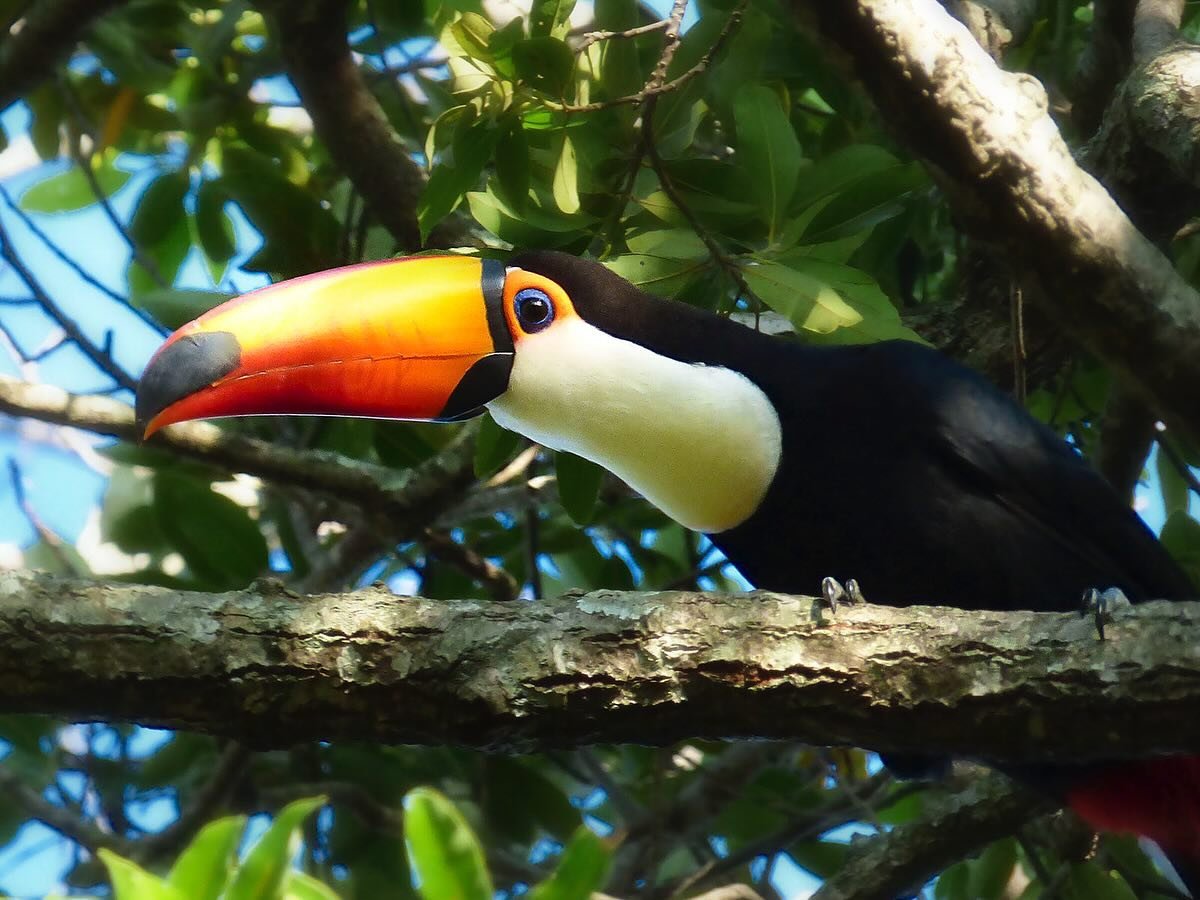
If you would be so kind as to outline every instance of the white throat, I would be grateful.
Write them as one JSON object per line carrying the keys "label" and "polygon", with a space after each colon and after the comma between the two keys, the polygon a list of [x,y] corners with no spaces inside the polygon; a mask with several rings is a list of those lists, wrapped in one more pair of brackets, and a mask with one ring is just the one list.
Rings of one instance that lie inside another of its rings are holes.
{"label": "white throat", "polygon": [[498,423],[548,447],[573,452],[610,470],[676,521],[692,530],[713,533],[736,527],[756,510],[771,483],[781,457],[781,430],[776,410],[759,388],[743,375],[725,368],[689,364],[663,357],[637,344],[616,338],[574,316],[538,333],[520,338],[507,391],[487,406]]}

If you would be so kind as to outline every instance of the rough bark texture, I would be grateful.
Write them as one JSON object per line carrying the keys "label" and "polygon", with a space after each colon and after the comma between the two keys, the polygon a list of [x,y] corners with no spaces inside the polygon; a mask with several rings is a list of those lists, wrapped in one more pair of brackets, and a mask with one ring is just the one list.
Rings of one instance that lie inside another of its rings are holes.
{"label": "rough bark texture", "polygon": [[133,720],[144,724],[229,735],[259,746],[283,746],[310,739],[355,739],[414,744],[455,744],[512,751],[607,742],[669,743],[684,738],[785,738],[903,752],[943,751],[999,759],[1068,759],[1200,748],[1200,719],[1191,714],[1200,695],[1200,603],[1149,603],[1113,628],[1111,641],[1098,642],[1090,620],[1071,615],[970,613],[942,608],[894,609],[870,605],[841,610],[835,622],[814,622],[812,600],[762,593],[743,595],[603,592],[534,603],[437,602],[374,590],[301,599],[270,583],[234,593],[203,594],[140,586],[62,580],[39,574],[0,572],[0,712],[43,712],[79,719]]}
{"label": "rough bark texture", "polygon": [[797,7],[816,14],[823,30],[853,58],[856,69],[888,120],[938,177],[969,232],[1005,247],[1016,264],[1041,280],[1048,313],[1145,393],[1164,416],[1194,438],[1200,438],[1200,411],[1193,399],[1200,394],[1200,298],[1145,236],[1138,231],[1100,184],[1079,168],[1049,115],[1045,91],[1032,77],[1002,71],[966,30],[934,0],[863,0],[832,4],[797,3]]}

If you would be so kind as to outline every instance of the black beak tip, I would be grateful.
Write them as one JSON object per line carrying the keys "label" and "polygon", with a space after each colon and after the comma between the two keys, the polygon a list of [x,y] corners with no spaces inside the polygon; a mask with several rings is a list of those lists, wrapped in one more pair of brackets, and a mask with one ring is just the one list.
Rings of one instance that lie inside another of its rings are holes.
{"label": "black beak tip", "polygon": [[181,337],[161,350],[150,362],[141,376],[136,393],[135,408],[135,423],[141,434],[157,415],[174,403],[212,384],[239,367],[241,362],[241,348],[235,336],[227,332],[200,332]]}

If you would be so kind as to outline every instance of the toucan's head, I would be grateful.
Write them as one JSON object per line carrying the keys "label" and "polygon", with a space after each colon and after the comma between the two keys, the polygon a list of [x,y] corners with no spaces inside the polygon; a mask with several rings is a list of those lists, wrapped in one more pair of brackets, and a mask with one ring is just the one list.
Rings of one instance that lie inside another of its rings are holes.
{"label": "toucan's head", "polygon": [[[616,472],[685,526],[716,532],[740,523],[757,507],[779,462],[779,418],[761,390],[726,360],[752,332],[690,308],[649,297],[601,265],[559,252],[519,254],[507,263],[460,256],[425,256],[340,268],[273,285],[224,304],[176,331],[151,359],[139,384],[135,411],[146,436],[167,425],[191,419],[262,414],[305,414],[454,422],[490,409],[498,422],[548,446],[578,453]],[[721,456],[737,464],[727,473]]]}

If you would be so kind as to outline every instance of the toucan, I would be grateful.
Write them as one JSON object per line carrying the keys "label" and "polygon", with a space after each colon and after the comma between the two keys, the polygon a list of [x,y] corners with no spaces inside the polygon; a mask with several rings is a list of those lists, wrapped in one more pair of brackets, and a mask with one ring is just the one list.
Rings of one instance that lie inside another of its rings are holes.
{"label": "toucan", "polygon": [[[311,414],[425,421],[459,421],[488,410],[498,423],[548,447],[578,454],[613,472],[678,523],[707,535],[752,584],[777,592],[812,593],[829,578],[857,582],[873,603],[938,604],[990,610],[1076,610],[1084,592],[1117,587],[1131,600],[1192,597],[1193,585],[1141,520],[1073,448],[976,373],[915,341],[820,347],[769,336],[714,313],[647,294],[597,262],[554,251],[534,251],[501,260],[452,255],[412,257],[340,268],[268,286],[215,308],[174,333],[149,361],[137,391],[136,414],[147,436],[169,424],[198,418],[260,414]],[[1200,879],[1200,757],[1173,756],[1131,761],[1005,769],[1059,795],[1097,829],[1137,832],[1161,844],[1196,894]]]}

